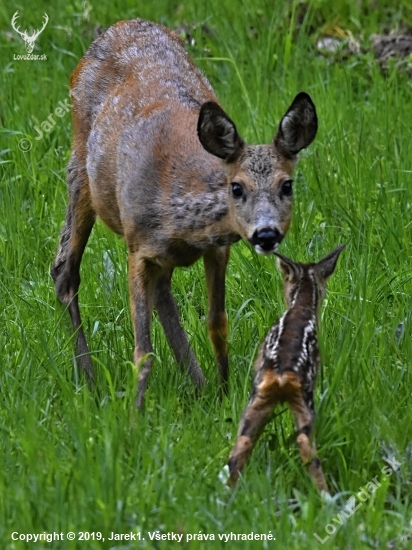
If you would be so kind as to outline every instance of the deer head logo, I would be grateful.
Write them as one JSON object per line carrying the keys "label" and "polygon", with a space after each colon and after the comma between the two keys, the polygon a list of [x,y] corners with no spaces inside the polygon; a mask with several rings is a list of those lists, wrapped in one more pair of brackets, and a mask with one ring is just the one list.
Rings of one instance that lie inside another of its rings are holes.
{"label": "deer head logo", "polygon": [[21,32],[18,27],[15,26],[18,18],[18,11],[16,11],[12,19],[11,23],[13,28],[17,33],[21,35],[25,43],[25,46],[27,53],[32,53],[34,46],[36,40],[40,34],[46,26],[48,22],[48,18],[47,14],[44,14],[44,21],[43,25],[41,29],[33,32],[31,36],[28,35],[27,30]]}

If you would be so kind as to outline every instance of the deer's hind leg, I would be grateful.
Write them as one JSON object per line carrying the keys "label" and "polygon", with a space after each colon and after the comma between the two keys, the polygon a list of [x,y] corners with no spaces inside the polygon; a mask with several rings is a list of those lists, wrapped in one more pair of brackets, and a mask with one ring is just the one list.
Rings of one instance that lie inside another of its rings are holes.
{"label": "deer's hind leg", "polygon": [[[315,442],[310,440],[312,432],[315,415],[314,409],[310,407],[302,395],[293,400],[289,404],[295,418],[296,428],[298,432],[297,442],[299,446],[300,455],[302,460],[319,491],[329,492],[320,461],[317,455]],[[308,402],[313,403],[313,394]]]}
{"label": "deer's hind leg", "polygon": [[74,330],[77,334],[76,339],[76,349],[77,363],[85,373],[89,387],[92,388],[94,384],[93,366],[82,325],[78,301],[78,293],[80,282],[80,265],[83,253],[96,218],[91,202],[88,179],[85,167],[81,165],[74,152],[69,163],[67,176],[69,195],[69,202],[66,213],[66,218],[61,233],[57,253],[51,268],[51,275],[54,281],[57,296],[68,308]]}
{"label": "deer's hind leg", "polygon": [[270,371],[266,370],[262,375],[258,375],[258,381],[254,386],[253,394],[246,408],[243,413],[239,427],[236,442],[229,456],[228,462],[230,477],[229,481],[231,485],[235,485],[260,436],[271,417],[274,409],[278,401],[270,388]]}

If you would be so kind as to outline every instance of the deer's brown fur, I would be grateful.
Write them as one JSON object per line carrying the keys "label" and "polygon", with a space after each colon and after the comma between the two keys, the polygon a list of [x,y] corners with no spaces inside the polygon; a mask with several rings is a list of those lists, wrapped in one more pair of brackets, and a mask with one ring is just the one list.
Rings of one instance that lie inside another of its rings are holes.
{"label": "deer's brown fur", "polygon": [[190,348],[186,334],[181,326],[176,304],[171,293],[171,280],[175,267],[190,265],[203,256],[206,275],[209,304],[208,329],[216,352],[221,388],[226,390],[228,378],[227,339],[227,320],[225,310],[225,275],[230,245],[241,238],[248,239],[259,253],[273,253],[288,229],[291,218],[291,176],[300,149],[308,146],[315,137],[317,126],[315,107],[307,94],[299,93],[281,121],[273,142],[267,145],[247,146],[238,134],[234,124],[219,105],[209,82],[188,56],[178,38],[166,28],[144,20],[136,19],[117,23],[102,33],[92,44],[72,74],[70,84],[72,97],[74,137],[72,154],[68,168],[69,203],[57,253],[51,271],[58,296],[68,307],[77,336],[77,357],[91,384],[93,380],[92,364],[81,321],[77,295],[80,282],[79,268],[84,249],[97,215],[109,227],[124,238],[128,247],[130,300],[135,337],[134,361],[137,367],[145,356],[139,375],[137,406],[141,406],[152,362],[150,332],[152,309],[156,308],[167,337],[180,366],[188,371],[196,386],[203,386],[205,378]]}
{"label": "deer's brown fur", "polygon": [[329,492],[316,451],[315,443],[310,440],[315,416],[314,397],[314,389],[320,360],[316,330],[319,308],[325,292],[327,280],[334,270],[344,244],[336,249],[316,264],[298,264],[275,252],[278,257],[278,264],[284,276],[284,289],[285,299],[288,309],[270,330],[261,345],[255,364],[255,377],[252,395],[242,417],[238,431],[237,440],[230,454],[228,463],[231,484],[235,485],[259,437],[268,423],[277,404],[284,402],[288,404],[294,416],[298,435],[297,440],[302,460],[319,490]]}

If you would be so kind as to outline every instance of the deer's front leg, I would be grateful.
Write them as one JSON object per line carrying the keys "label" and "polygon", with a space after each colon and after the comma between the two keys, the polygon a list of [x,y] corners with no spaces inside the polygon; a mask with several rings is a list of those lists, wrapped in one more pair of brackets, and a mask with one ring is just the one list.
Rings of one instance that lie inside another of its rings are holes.
{"label": "deer's front leg", "polygon": [[172,349],[177,361],[182,369],[188,371],[194,383],[196,388],[201,388],[206,384],[206,380],[201,369],[196,360],[194,353],[190,347],[186,333],[181,325],[177,305],[171,291],[171,285],[172,269],[159,276],[155,293],[155,306],[169,343]]}
{"label": "deer's front leg", "polygon": [[208,250],[204,256],[204,263],[209,304],[208,323],[208,328],[209,336],[214,347],[216,358],[219,377],[220,391],[221,397],[228,394],[228,380],[229,376],[228,359],[228,348],[227,344],[228,332],[228,325],[227,316],[225,310],[225,283],[226,269],[229,258],[230,246]]}
{"label": "deer's front leg", "polygon": [[153,361],[152,355],[149,355],[142,363],[142,359],[148,354],[152,354],[153,350],[150,337],[150,331],[154,299],[154,292],[159,275],[159,268],[149,263],[145,260],[139,257],[138,253],[129,252],[128,266],[129,270],[128,274],[129,284],[131,315],[134,328],[135,347],[134,350],[134,364],[140,368],[138,378],[138,383],[136,403],[136,407],[139,408],[143,407],[144,397]]}
{"label": "deer's front leg", "polygon": [[264,378],[259,385],[255,385],[254,392],[242,416],[237,436],[237,440],[230,454],[228,462],[230,477],[230,484],[234,486],[237,482],[238,478],[251,454],[254,447],[269,420],[276,405],[276,401],[270,394],[265,391],[266,387]]}
{"label": "deer's front leg", "polygon": [[[314,409],[309,407],[302,396],[289,404],[292,410],[295,418],[296,428],[298,432],[297,442],[299,446],[300,455],[302,460],[319,491],[324,491],[329,493],[328,487],[324,476],[320,461],[317,455],[315,442],[310,440],[315,417],[315,413]],[[309,402],[313,403],[313,394]]]}

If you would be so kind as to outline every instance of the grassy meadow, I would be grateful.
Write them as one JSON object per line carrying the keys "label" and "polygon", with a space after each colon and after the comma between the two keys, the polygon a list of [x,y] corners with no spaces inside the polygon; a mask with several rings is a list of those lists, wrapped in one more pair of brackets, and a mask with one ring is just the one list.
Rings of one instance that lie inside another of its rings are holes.
{"label": "grassy meadow", "polygon": [[[402,64],[391,59],[383,71],[370,50],[370,35],[412,25],[411,2],[328,0],[291,1],[243,0],[116,2],[22,0],[0,4],[0,352],[0,548],[7,549],[215,549],[412,549],[412,297],[412,100],[411,57]],[[295,175],[293,224],[279,251],[299,261],[315,261],[344,241],[348,245],[340,259],[322,309],[320,339],[323,361],[316,392],[317,419],[315,432],[319,455],[333,496],[330,502],[320,498],[300,462],[291,418],[286,408],[279,408],[264,433],[235,491],[225,489],[218,477],[235,439],[238,422],[251,388],[251,369],[259,342],[284,309],[281,279],[273,257],[259,257],[245,242],[233,245],[227,280],[227,309],[230,325],[230,397],[220,404],[217,398],[217,374],[206,328],[207,302],[202,262],[175,272],[174,289],[183,322],[209,383],[200,400],[195,400],[191,383],[180,372],[155,316],[151,332],[156,356],[143,411],[134,410],[136,377],[132,364],[133,338],[128,299],[125,243],[97,222],[82,261],[81,311],[98,378],[96,391],[90,394],[74,360],[74,340],[68,313],[57,300],[49,273],[67,203],[65,172],[69,157],[72,131],[70,113],[63,114],[40,140],[35,129],[68,98],[68,77],[94,37],[94,28],[137,17],[148,18],[178,30],[241,134],[249,143],[270,142],[280,119],[298,91],[308,91],[317,106],[320,127],[315,142],[302,154]],[[21,28],[38,28],[46,11],[50,21],[36,42],[33,54],[46,54],[47,61],[14,60],[25,52],[23,41],[11,27],[11,18],[18,9]],[[327,34],[356,38],[362,44],[359,53],[322,54],[315,45]],[[64,540],[28,542],[20,534],[64,533]],[[224,540],[230,534],[269,534],[277,540]],[[107,540],[112,533],[140,533],[141,540]],[[182,535],[182,542],[153,539],[153,532]],[[367,494],[361,498],[356,493],[367,486]],[[74,541],[66,540],[69,532],[77,534]],[[86,531],[90,540],[77,540]]]}

